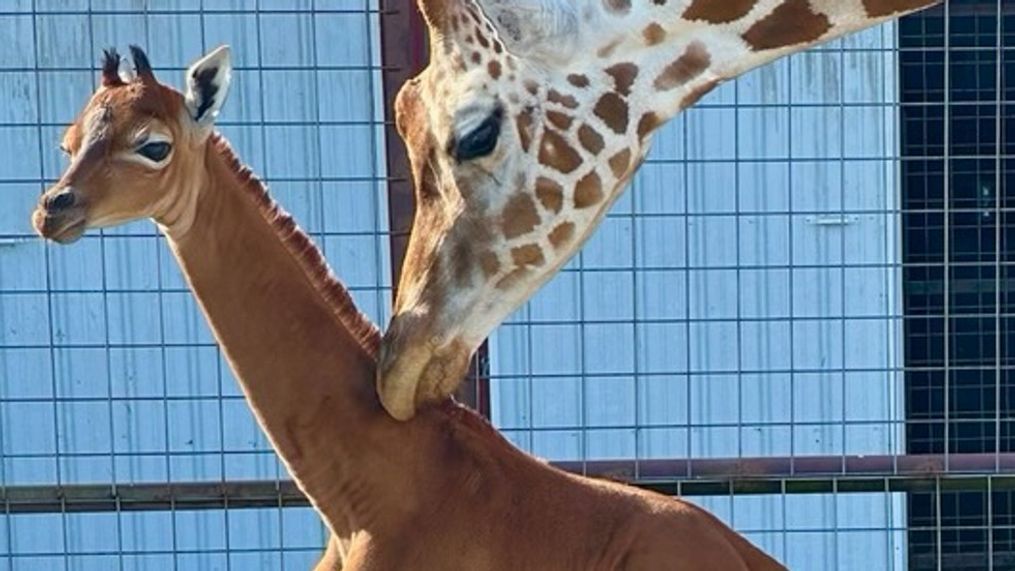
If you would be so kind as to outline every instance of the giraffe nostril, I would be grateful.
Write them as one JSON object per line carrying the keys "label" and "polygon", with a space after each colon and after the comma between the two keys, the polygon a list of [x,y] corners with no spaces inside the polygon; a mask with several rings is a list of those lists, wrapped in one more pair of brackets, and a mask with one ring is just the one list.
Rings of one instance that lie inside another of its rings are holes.
{"label": "giraffe nostril", "polygon": [[74,206],[76,199],[72,191],[66,190],[49,197],[46,201],[46,205],[48,209],[57,211],[66,209]]}

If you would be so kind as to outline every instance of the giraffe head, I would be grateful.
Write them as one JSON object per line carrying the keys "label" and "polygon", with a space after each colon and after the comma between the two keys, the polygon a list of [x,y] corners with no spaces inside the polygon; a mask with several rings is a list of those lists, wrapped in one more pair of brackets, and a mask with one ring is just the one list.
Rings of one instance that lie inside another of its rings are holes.
{"label": "giraffe head", "polygon": [[187,224],[186,217],[192,215],[191,203],[195,195],[194,173],[203,172],[199,167],[216,116],[227,94],[231,70],[229,48],[222,46],[197,62],[187,71],[185,95],[158,82],[143,50],[131,46],[135,70],[120,74],[121,57],[112,49],[105,53],[100,84],[78,117],[65,133],[61,147],[68,157],[69,164],[55,185],[42,195],[32,221],[36,230],[42,237],[66,244],[76,241],[89,228],[110,226],[144,218],[153,218],[164,225]]}
{"label": "giraffe head", "polygon": [[608,51],[619,47],[622,34],[609,35],[601,22],[614,2],[548,2],[541,0],[419,0],[431,35],[430,66],[403,87],[396,101],[397,126],[409,150],[416,192],[416,217],[396,301],[394,316],[384,339],[378,383],[382,403],[395,418],[409,419],[420,403],[450,394],[462,379],[473,351],[508,314],[517,308],[571,258],[605,214],[645,153],[644,137],[660,123],[630,91],[640,72],[632,62],[611,66]]}
{"label": "giraffe head", "polygon": [[420,402],[445,396],[459,384],[470,355],[491,330],[558,271],[593,232],[645,157],[653,131],[722,82],[780,57],[937,3],[942,0],[417,0],[428,22],[432,48],[429,68],[405,86],[396,102],[397,123],[409,149],[416,191],[417,212],[391,324],[383,342],[378,383],[382,402],[395,418],[410,418]]}

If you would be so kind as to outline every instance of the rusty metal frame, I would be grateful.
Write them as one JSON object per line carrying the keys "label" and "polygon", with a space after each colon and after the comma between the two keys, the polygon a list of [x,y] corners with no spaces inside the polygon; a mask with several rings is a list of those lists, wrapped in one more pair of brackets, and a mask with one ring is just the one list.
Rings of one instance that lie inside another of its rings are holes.
{"label": "rusty metal frame", "polygon": [[[676,496],[717,496],[879,493],[986,491],[1015,490],[1015,452],[999,456],[984,454],[939,455],[915,456],[848,456],[640,461],[636,478],[634,461],[561,462],[552,464],[564,470],[629,483],[636,487]],[[311,506],[293,481],[248,481],[118,485],[21,486],[0,488],[0,508],[7,513],[67,513],[162,510],[248,509]]]}

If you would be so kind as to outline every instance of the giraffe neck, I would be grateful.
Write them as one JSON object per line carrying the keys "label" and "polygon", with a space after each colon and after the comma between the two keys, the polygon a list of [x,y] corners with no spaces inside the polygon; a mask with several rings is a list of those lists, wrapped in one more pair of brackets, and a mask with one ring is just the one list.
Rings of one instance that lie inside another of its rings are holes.
{"label": "giraffe neck", "polygon": [[[367,518],[385,504],[382,473],[365,473],[365,466],[392,447],[375,433],[383,414],[374,393],[375,364],[369,339],[378,335],[364,323],[361,330],[350,326],[359,316],[342,315],[321,291],[322,275],[313,275],[306,258],[317,252],[284,214],[279,214],[271,205],[258,181],[238,168],[223,141],[211,141],[203,165],[205,169],[185,233],[168,227],[169,243],[260,424],[295,479],[340,539],[369,525]],[[398,469],[399,455],[387,455],[388,473]],[[295,251],[301,244],[307,251]]]}
{"label": "giraffe neck", "polygon": [[[535,176],[523,181],[532,194],[552,197],[542,204],[547,213],[564,211],[578,228],[591,229],[601,220],[605,210],[620,195],[649,150],[652,136],[660,127],[721,83],[767,62],[940,2],[936,0],[730,0],[724,3],[707,0],[601,0],[581,10],[577,41],[582,58],[566,69],[549,71],[518,62],[520,85],[506,90],[520,102],[514,105],[516,127],[527,159],[533,161]],[[573,236],[564,225],[553,228],[542,227],[543,252],[563,241],[572,251],[588,234]],[[524,77],[534,69],[534,77]]]}
{"label": "giraffe neck", "polygon": [[635,65],[639,72],[631,87],[632,99],[640,102],[643,113],[653,113],[652,121],[641,125],[649,131],[699,100],[701,96],[719,84],[777,59],[940,3],[942,0],[728,0],[721,2],[709,0],[603,0],[600,11],[591,13],[586,22],[585,35],[592,43],[585,48],[602,62],[604,70],[619,65]]}

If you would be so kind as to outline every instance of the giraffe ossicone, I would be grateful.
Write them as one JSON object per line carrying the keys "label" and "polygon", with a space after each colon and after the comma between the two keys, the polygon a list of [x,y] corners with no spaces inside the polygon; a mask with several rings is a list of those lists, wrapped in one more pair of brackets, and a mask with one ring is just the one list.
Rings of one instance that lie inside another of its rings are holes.
{"label": "giraffe ossicone", "polygon": [[601,222],[647,154],[654,131],[721,83],[780,57],[937,3],[942,0],[417,0],[430,29],[431,55],[429,67],[403,88],[396,102],[396,121],[409,150],[418,206],[392,319],[384,340],[377,389],[386,408],[396,418],[409,419],[421,403],[444,397],[459,385],[472,352],[503,319],[527,300],[573,256]]}

